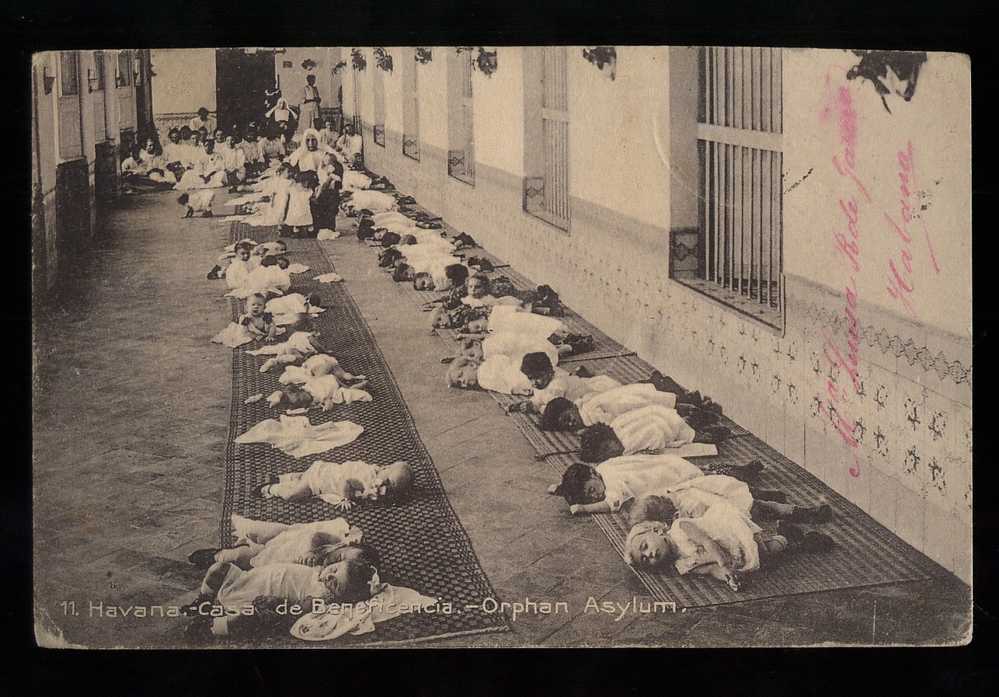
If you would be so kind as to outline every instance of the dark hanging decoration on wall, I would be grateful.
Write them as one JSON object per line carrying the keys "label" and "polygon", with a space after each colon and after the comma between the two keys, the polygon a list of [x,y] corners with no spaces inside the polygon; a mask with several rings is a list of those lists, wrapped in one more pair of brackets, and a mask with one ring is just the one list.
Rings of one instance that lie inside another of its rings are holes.
{"label": "dark hanging decoration on wall", "polygon": [[414,60],[419,63],[426,64],[432,61],[432,49],[429,47],[415,47]]}
{"label": "dark hanging decoration on wall", "polygon": [[311,59],[307,58],[301,63],[301,67],[306,70],[309,71],[313,70],[317,65],[317,63]]}
{"label": "dark hanging decoration on wall", "polygon": [[457,53],[477,51],[477,55],[472,65],[489,78],[496,72],[498,66],[496,50],[488,50],[484,47],[480,46],[457,46],[455,48]]}
{"label": "dark hanging decoration on wall", "polygon": [[363,54],[358,48],[353,48],[351,52],[352,65],[354,70],[362,71],[365,70],[367,63]]}
{"label": "dark hanging decoration on wall", "polygon": [[333,74],[338,74],[346,67],[347,63],[345,60],[341,60],[333,66],[332,71]]}
{"label": "dark hanging decoration on wall", "polygon": [[392,56],[385,51],[384,47],[375,47],[373,51],[377,67],[386,72],[392,72],[393,68],[393,61]]}
{"label": "dark hanging decoration on wall", "polygon": [[476,65],[483,74],[489,77],[496,71],[498,66],[497,59],[497,50],[488,51],[483,47],[478,47],[478,55],[476,59]]}
{"label": "dark hanging decoration on wall", "polygon": [[615,46],[594,46],[592,47],[585,47],[582,52],[583,57],[601,71],[607,74],[611,80],[615,80],[617,59]]}

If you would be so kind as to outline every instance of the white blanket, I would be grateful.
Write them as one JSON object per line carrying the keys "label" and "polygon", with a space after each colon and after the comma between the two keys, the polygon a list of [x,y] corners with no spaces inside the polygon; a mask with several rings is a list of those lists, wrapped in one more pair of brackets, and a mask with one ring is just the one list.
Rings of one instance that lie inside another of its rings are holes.
{"label": "white blanket", "polygon": [[331,422],[317,425],[311,425],[307,416],[281,416],[277,419],[266,419],[235,439],[237,444],[258,443],[267,443],[293,457],[300,458],[319,454],[354,441],[364,431],[363,427],[348,421]]}
{"label": "white blanket", "polygon": [[377,624],[411,612],[417,612],[434,606],[438,600],[422,594],[412,589],[374,582],[380,589],[369,601],[351,604],[329,604],[324,612],[315,612],[304,615],[291,627],[291,635],[299,639],[310,641],[328,641],[347,635],[357,636],[373,632]]}

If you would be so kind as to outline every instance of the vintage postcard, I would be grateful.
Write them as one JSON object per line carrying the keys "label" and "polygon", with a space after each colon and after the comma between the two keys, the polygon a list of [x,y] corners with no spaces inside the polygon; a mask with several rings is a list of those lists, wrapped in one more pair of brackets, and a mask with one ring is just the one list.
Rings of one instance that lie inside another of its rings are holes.
{"label": "vintage postcard", "polygon": [[51,648],[816,646],[963,645],[972,638],[971,61],[955,53],[736,46],[559,46],[400,46],[49,50],[32,56],[33,508],[34,613],[36,644]]}

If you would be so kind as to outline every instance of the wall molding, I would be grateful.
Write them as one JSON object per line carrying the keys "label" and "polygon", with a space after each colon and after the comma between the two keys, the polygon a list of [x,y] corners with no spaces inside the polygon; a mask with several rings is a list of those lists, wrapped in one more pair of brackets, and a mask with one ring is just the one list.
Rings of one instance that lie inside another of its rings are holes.
{"label": "wall molding", "polygon": [[[967,357],[971,355],[971,340],[945,330],[922,323],[915,322],[897,313],[866,301],[861,298],[858,302],[858,321],[862,343],[869,348],[878,350],[884,355],[892,355],[897,359],[906,361],[910,367],[920,366],[924,373],[935,372],[939,380],[971,386],[972,366]],[[794,274],[786,274],[788,311],[799,317],[831,328],[836,335],[846,331],[847,320],[843,312],[844,300],[843,294],[814,281]],[[950,345],[960,347],[962,355],[947,355],[941,348],[934,353],[927,343]],[[936,341],[923,340],[924,336]]]}

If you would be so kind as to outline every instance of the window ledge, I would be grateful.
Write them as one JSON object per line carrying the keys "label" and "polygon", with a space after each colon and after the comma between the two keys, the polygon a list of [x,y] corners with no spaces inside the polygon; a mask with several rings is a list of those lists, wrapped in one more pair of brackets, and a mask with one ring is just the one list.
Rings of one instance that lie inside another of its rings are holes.
{"label": "window ledge", "polygon": [[540,210],[536,210],[524,209],[524,212],[532,217],[542,221],[547,225],[566,235],[569,235],[569,221],[557,219],[550,215],[546,211]]}
{"label": "window ledge", "polygon": [[453,172],[449,172],[450,178],[454,179],[463,183],[470,186],[475,186],[475,182],[474,177]]}
{"label": "window ledge", "polygon": [[728,310],[748,320],[756,322],[765,328],[779,335],[783,335],[785,327],[785,321],[784,312],[767,305],[763,305],[752,299],[730,290],[722,288],[711,282],[698,279],[686,279],[673,277],[671,280],[695,291]]}

